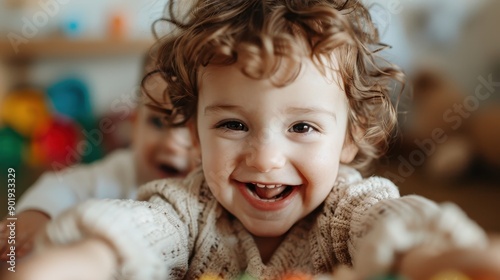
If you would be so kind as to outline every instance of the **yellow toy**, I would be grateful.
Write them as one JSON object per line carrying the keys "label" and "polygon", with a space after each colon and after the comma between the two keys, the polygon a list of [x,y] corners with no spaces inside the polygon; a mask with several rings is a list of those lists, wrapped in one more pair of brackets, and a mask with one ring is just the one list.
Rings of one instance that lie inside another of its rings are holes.
{"label": "yellow toy", "polygon": [[34,89],[25,89],[12,92],[6,96],[0,104],[0,119],[3,124],[10,127],[20,134],[26,137],[31,137],[36,128],[50,120],[50,113],[46,105],[45,100],[44,93]]}

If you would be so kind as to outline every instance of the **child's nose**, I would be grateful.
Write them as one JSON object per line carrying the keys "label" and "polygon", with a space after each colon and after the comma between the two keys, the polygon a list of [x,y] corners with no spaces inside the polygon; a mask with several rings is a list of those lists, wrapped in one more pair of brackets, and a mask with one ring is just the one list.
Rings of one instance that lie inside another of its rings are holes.
{"label": "child's nose", "polygon": [[283,152],[283,145],[275,141],[255,141],[255,143],[249,143],[248,147],[249,147],[246,157],[246,164],[250,167],[256,168],[259,172],[265,173],[269,172],[275,169],[279,169],[283,167],[286,163],[286,157]]}
{"label": "child's nose", "polygon": [[187,128],[170,128],[163,137],[162,144],[162,149],[167,152],[176,154],[185,153],[191,148],[191,141],[189,136],[189,132]]}

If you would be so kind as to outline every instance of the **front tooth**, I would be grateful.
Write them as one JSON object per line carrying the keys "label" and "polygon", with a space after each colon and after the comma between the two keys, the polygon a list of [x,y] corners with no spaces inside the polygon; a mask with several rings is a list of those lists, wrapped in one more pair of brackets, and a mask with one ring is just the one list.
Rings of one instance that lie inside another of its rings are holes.
{"label": "front tooth", "polygon": [[267,186],[262,184],[257,183],[255,185],[260,188],[264,188]]}

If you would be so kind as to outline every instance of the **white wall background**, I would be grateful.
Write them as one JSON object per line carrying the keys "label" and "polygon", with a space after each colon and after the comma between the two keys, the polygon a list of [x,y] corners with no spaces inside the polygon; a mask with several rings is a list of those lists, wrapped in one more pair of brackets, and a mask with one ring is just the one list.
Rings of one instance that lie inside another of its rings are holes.
{"label": "white wall background", "polygon": [[[20,32],[27,19],[39,27],[40,32],[36,36],[43,36],[49,34],[55,30],[64,22],[71,20],[78,20],[81,24],[82,28],[86,35],[101,37],[106,35],[106,27],[110,16],[116,13],[121,13],[127,16],[129,20],[129,28],[128,32],[130,37],[148,37],[150,34],[150,28],[153,21],[161,16],[166,0],[87,0],[0,0],[0,31],[3,35],[8,32]],[[41,13],[48,14],[49,19],[46,24]],[[14,6],[9,2],[15,2],[24,3],[24,5],[18,4]]]}
{"label": "white wall background", "polygon": [[[0,0],[0,40],[8,40],[8,34],[15,33],[24,37],[31,37],[32,29],[26,29],[30,23],[36,27],[35,38],[42,38],[60,32],[65,23],[71,20],[76,20],[79,24],[81,32],[80,36],[103,38],[108,36],[108,28],[110,19],[113,14],[120,13],[127,17],[127,28],[126,39],[137,39],[152,38],[151,26],[154,20],[161,17],[166,0],[20,0]],[[139,79],[141,71],[142,55],[121,56],[60,58],[42,59],[36,61],[30,66],[29,79],[34,85],[46,87],[64,77],[77,76],[83,79],[88,85],[91,94],[94,113],[99,116],[109,111],[111,102],[124,95],[129,94],[139,85]],[[11,4],[12,2],[18,3],[14,8]],[[23,1],[24,5],[18,6]]]}
{"label": "white wall background", "polygon": [[[496,59],[494,52],[500,50],[500,38],[496,29],[499,23],[496,14],[500,13],[499,1],[493,0],[364,0],[371,8],[372,13],[380,28],[383,42],[393,45],[386,53],[387,58],[401,66],[409,73],[419,64],[433,64],[447,71],[466,87],[474,87],[477,77],[487,71],[491,61]],[[65,21],[75,20],[79,21],[83,36],[105,37],[110,16],[117,12],[128,16],[127,38],[151,38],[151,23],[161,16],[167,0],[4,0],[0,0],[0,40],[5,40],[9,32],[22,33],[28,22],[37,26],[36,38],[46,36],[58,31]],[[101,114],[108,110],[111,102],[122,95],[127,94],[137,86],[140,73],[141,55],[133,56],[111,56],[92,59],[61,59],[41,60],[34,64],[30,74],[32,82],[38,85],[48,85],[65,75],[76,74],[86,80],[92,93],[94,107],[97,114]],[[419,14],[426,14],[427,28],[415,28],[411,18]],[[39,14],[47,11],[51,11],[46,23],[36,25],[44,19]],[[471,19],[475,19],[475,25],[467,29],[463,28]],[[21,3],[25,1],[25,5],[15,8],[7,3]],[[490,20],[486,20],[489,10]]]}
{"label": "white wall background", "polygon": [[371,5],[371,12],[381,31],[383,41],[393,46],[387,53],[387,57],[410,73],[421,67],[433,67],[445,72],[467,91],[473,90],[477,83],[477,76],[486,75],[500,62],[500,36],[498,32],[500,7],[500,1],[494,0],[395,0],[363,0],[366,4]]}

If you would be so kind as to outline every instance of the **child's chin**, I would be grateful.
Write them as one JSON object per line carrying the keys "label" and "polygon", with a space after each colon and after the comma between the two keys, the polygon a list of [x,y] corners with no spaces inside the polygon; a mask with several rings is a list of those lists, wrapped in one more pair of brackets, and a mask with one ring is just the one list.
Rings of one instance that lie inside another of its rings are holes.
{"label": "child's chin", "polygon": [[262,223],[257,225],[248,227],[246,225],[245,227],[253,236],[263,238],[269,238],[280,237],[284,235],[289,231],[290,227],[284,227],[283,224],[278,222],[279,221],[274,221],[275,226],[271,224],[271,222],[265,224],[264,226]]}

